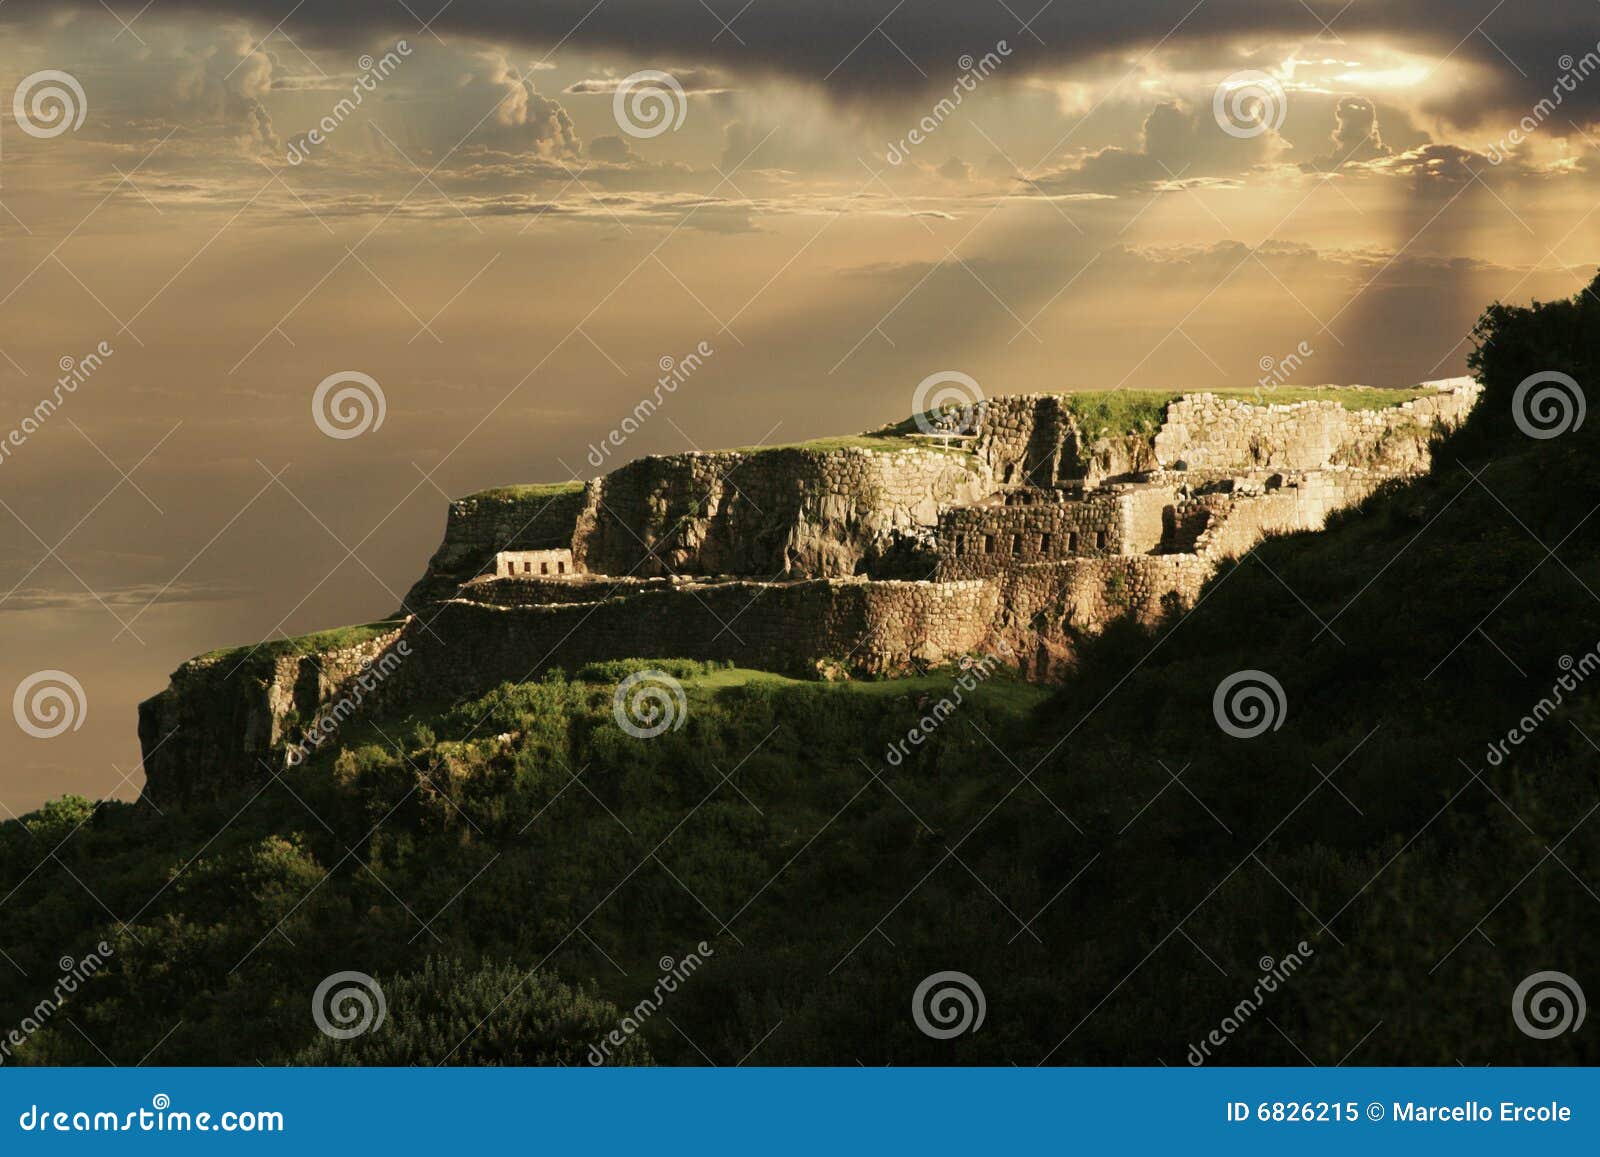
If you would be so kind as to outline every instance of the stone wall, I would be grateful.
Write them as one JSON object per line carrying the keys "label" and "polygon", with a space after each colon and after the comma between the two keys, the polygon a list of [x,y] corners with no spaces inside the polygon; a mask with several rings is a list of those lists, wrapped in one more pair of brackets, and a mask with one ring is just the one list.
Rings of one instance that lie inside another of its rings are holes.
{"label": "stone wall", "polygon": [[1336,401],[1310,401],[1287,405],[1256,406],[1241,400],[1203,393],[1185,396],[1169,405],[1164,425],[1154,439],[1154,455],[1162,466],[1212,473],[1238,473],[1267,470],[1319,471],[1334,466],[1357,466],[1399,475],[1427,470],[1430,440],[1439,432],[1463,422],[1482,390],[1474,384],[1459,384],[1399,405],[1380,409],[1352,410]]}
{"label": "stone wall", "polygon": [[1027,565],[997,580],[999,613],[988,629],[987,647],[1016,656],[1024,673],[1032,679],[1052,679],[1071,658],[1076,637],[1097,632],[1106,624],[1125,615],[1150,624],[1169,609],[1192,604],[1215,567],[1209,559],[1186,555],[1126,555],[1076,559]]}
{"label": "stone wall", "polygon": [[[1318,471],[1350,466],[1396,476],[1426,469],[1429,442],[1437,430],[1462,421],[1480,392],[1471,382],[1456,382],[1398,407],[1351,411],[1334,400],[1263,406],[1210,394],[1187,395],[1169,404],[1165,425],[1155,437],[1106,437],[1085,447],[1065,399],[1055,395],[998,396],[983,403],[982,427],[964,451],[790,448],[642,458],[584,486],[515,488],[476,495],[451,504],[444,540],[404,602],[409,611],[452,596],[461,583],[491,568],[496,551],[571,548],[579,565],[613,575],[736,574],[764,579],[851,576],[912,577],[930,570],[941,507],[972,503],[1008,487],[1098,486],[1109,478],[1174,471],[1203,479],[1267,471]],[[1122,527],[1128,542],[1144,544],[1153,533],[1153,509],[1144,507],[1137,525]]]}
{"label": "stone wall", "polygon": [[1003,396],[984,401],[982,426],[971,448],[998,483],[1049,487],[1064,479],[1081,477],[1077,431],[1063,398],[1052,394]]}
{"label": "stone wall", "polygon": [[582,572],[575,564],[572,551],[568,548],[554,548],[539,550],[503,550],[496,553],[491,574],[506,576],[519,574],[533,576],[572,576]]}
{"label": "stone wall", "polygon": [[901,544],[930,541],[942,505],[974,501],[994,489],[983,467],[968,454],[935,450],[873,450],[853,448],[825,451],[798,448],[643,458],[589,484],[572,545],[577,559],[589,572],[615,575],[736,574],[768,579],[848,576],[870,572]]}
{"label": "stone wall", "polygon": [[937,577],[941,579],[992,577],[1020,565],[1098,554],[1123,552],[1125,524],[1122,506],[1115,495],[1068,502],[1060,495],[1050,495],[1046,501],[1028,504],[987,504],[947,509],[939,522],[938,542],[940,558]]}
{"label": "stone wall", "polygon": [[593,662],[619,658],[685,658],[721,661],[814,678],[819,661],[832,661],[864,673],[901,670],[911,663],[937,664],[979,648],[996,613],[998,589],[986,582],[918,583],[856,579],[771,583],[740,581],[712,584],[651,585],[632,596],[585,604],[502,607],[456,599],[441,606],[425,631],[418,624],[406,633],[414,655],[393,682],[402,695],[410,684],[433,695],[475,695],[506,681],[523,681],[556,666],[571,672]]}
{"label": "stone wall", "polygon": [[1192,551],[1214,560],[1243,554],[1268,534],[1322,529],[1329,514],[1359,502],[1390,476],[1362,469],[1337,469],[1299,476],[1291,476],[1270,488],[1247,486],[1209,502],[1211,516],[1204,530],[1193,540]]}

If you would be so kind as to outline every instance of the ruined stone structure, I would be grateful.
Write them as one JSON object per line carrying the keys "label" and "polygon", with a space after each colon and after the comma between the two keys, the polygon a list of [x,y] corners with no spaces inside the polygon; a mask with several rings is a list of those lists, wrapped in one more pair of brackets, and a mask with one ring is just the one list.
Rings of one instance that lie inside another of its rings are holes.
{"label": "ruined stone structure", "polygon": [[510,577],[514,576],[567,577],[576,575],[579,571],[574,562],[572,551],[566,548],[537,550],[503,550],[496,553],[493,573],[498,577]]}
{"label": "ruined stone structure", "polygon": [[[473,696],[502,683],[610,658],[710,658],[794,674],[896,672],[983,651],[1006,656],[1032,678],[1049,678],[1070,658],[1075,640],[1126,614],[1146,621],[1192,602],[1222,559],[1242,554],[1267,534],[1320,528],[1330,513],[1359,501],[1385,481],[1426,471],[1432,438],[1462,422],[1481,390],[1467,379],[1420,386],[1404,404],[1368,408],[1329,399],[1271,406],[1207,393],[1176,398],[1153,435],[1082,431],[1068,397],[1041,394],[988,399],[950,433],[926,437],[890,432],[813,446],[642,458],[588,483],[491,491],[452,503],[443,540],[391,628],[357,650],[364,658],[404,641],[407,658],[383,684],[382,697]],[[152,794],[174,796],[205,767],[273,765],[289,730],[336,696],[354,658],[344,651],[298,656],[247,678],[202,658],[180,668],[167,691],[141,706],[141,735]]]}

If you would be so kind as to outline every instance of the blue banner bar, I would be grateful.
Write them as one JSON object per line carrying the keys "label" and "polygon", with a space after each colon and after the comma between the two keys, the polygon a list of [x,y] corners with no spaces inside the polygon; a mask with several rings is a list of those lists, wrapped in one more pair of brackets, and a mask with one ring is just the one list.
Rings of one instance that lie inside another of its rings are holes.
{"label": "blue banner bar", "polygon": [[10,1155],[65,1147],[156,1152],[190,1145],[321,1152],[498,1152],[486,1146],[514,1145],[514,1152],[733,1155],[844,1153],[977,1154],[1025,1146],[1052,1153],[1181,1146],[1185,1151],[1257,1152],[1266,1144],[1297,1154],[1414,1152],[1417,1144],[1448,1145],[1451,1153],[1594,1152],[1600,1143],[1600,1080],[1595,1069],[744,1069],[734,1070],[188,1069],[0,1070],[0,1150]]}

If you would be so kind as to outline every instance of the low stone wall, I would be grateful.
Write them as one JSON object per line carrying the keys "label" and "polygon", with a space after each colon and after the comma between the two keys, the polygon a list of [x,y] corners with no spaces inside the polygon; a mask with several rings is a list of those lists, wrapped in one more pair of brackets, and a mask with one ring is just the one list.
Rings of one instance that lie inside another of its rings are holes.
{"label": "low stone wall", "polygon": [[1211,504],[1212,516],[1205,530],[1194,539],[1192,550],[1212,559],[1242,555],[1268,534],[1322,529],[1329,514],[1360,502],[1388,479],[1387,475],[1363,469],[1335,469],[1292,478],[1273,488],[1227,495]]}
{"label": "low stone wall", "polygon": [[591,663],[618,658],[683,658],[724,661],[801,676],[815,676],[822,660],[865,672],[895,671],[914,663],[936,664],[980,648],[997,608],[997,587],[985,582],[930,583],[818,580],[792,583],[729,582],[703,586],[654,587],[628,597],[598,603],[507,607],[456,599],[438,607],[426,630],[416,623],[406,633],[413,655],[391,683],[395,695],[415,691],[458,696],[480,694],[505,681],[524,681],[556,666],[571,672]]}
{"label": "low stone wall", "polygon": [[544,604],[587,604],[648,589],[665,589],[671,585],[670,579],[616,579],[605,577],[566,579],[542,579],[535,577],[502,577],[479,577],[463,586],[458,597],[488,605],[513,606]]}

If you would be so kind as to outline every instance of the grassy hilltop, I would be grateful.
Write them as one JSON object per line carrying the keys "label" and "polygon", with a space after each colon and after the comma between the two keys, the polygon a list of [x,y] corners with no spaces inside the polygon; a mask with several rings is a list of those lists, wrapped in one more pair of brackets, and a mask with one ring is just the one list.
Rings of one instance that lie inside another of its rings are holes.
{"label": "grassy hilltop", "polygon": [[[1384,490],[1319,533],[1273,538],[1214,578],[1198,605],[1149,631],[1125,624],[1086,645],[1071,681],[1047,692],[993,673],[902,758],[889,751],[962,677],[954,668],[906,681],[823,685],[689,663],[657,663],[685,685],[685,724],[651,740],[625,735],[612,716],[613,689],[637,664],[608,664],[348,728],[337,746],[258,792],[179,812],[67,798],[0,828],[1,949],[0,1032],[32,1015],[64,956],[80,957],[103,938],[115,953],[17,1052],[11,1063],[587,1063],[591,1048],[652,990],[665,964],[707,944],[705,963],[611,1057],[625,1063],[1185,1063],[1191,1046],[1234,1016],[1217,1064],[1600,1063],[1600,1033],[1532,1039],[1514,1026],[1511,993],[1529,973],[1557,968],[1600,990],[1600,747],[1600,678],[1582,683],[1499,759],[1486,754],[1600,644],[1599,420],[1545,441],[1526,436],[1513,419],[1513,394],[1529,374],[1560,369],[1586,385],[1600,381],[1600,296],[1485,313],[1473,365],[1487,391],[1471,421],[1440,448],[1432,476]],[[376,975],[389,1001],[385,1027],[349,1043],[325,1038],[308,1013],[313,989],[342,969]],[[943,969],[970,973],[987,996],[984,1026],[950,1041],[925,1036],[909,1014],[917,983]],[[1213,691],[1242,668],[1273,674],[1288,704],[1280,727],[1248,741],[1223,733],[1213,715]],[[1305,944],[1304,966],[1246,1016],[1235,1016],[1264,969]]]}

